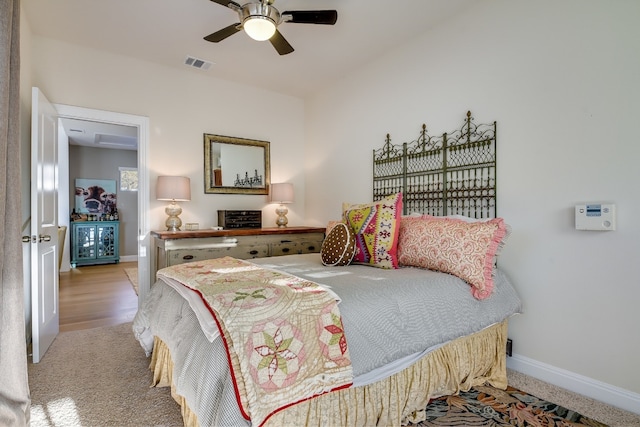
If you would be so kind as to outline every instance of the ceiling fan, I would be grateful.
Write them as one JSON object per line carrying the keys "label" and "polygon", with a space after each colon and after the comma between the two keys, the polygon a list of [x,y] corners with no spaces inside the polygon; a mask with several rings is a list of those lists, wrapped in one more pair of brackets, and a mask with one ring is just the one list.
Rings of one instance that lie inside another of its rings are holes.
{"label": "ceiling fan", "polygon": [[240,22],[228,26],[205,37],[206,41],[217,43],[238,32],[243,30],[252,38],[259,41],[269,40],[272,45],[280,55],[287,55],[295,50],[277,29],[280,24],[286,22],[306,24],[315,24],[334,25],[337,20],[337,10],[311,10],[285,11],[281,13],[272,5],[275,0],[260,0],[242,5],[230,0],[210,0],[216,3],[238,12]]}

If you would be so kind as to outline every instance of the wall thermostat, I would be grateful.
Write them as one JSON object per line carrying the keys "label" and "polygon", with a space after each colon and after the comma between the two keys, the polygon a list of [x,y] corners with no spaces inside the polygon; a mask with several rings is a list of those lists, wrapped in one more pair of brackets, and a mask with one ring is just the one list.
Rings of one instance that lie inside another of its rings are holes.
{"label": "wall thermostat", "polygon": [[612,231],[616,229],[615,212],[615,204],[589,203],[587,204],[575,205],[575,226],[576,230]]}

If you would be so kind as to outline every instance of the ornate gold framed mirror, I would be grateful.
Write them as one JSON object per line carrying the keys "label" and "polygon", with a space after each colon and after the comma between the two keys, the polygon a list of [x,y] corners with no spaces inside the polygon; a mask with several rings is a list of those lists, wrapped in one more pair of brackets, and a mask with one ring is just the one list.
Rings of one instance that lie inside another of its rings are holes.
{"label": "ornate gold framed mirror", "polygon": [[270,142],[264,141],[210,134],[204,133],[204,163],[205,193],[234,194],[268,194],[270,181]]}

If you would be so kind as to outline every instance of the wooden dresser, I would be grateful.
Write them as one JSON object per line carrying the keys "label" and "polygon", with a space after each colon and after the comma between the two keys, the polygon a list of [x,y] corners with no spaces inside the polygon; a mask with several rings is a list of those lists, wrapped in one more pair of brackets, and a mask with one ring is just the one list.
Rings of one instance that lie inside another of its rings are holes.
{"label": "wooden dresser", "polygon": [[259,258],[292,254],[313,253],[319,253],[325,234],[325,228],[311,227],[295,227],[275,228],[241,229],[181,231],[174,232],[168,231],[152,231],[151,235],[154,239],[155,265],[152,270],[154,282],[157,270],[165,267],[188,262],[229,256],[241,259]]}

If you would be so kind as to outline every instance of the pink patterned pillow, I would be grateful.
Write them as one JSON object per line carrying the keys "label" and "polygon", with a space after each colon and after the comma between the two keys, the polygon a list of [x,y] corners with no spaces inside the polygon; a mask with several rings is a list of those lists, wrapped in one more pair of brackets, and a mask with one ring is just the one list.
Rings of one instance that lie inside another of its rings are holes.
{"label": "pink patterned pillow", "polygon": [[352,262],[371,265],[379,268],[392,269],[398,268],[397,250],[400,219],[402,211],[402,193],[397,193],[384,199],[368,204],[353,205],[346,208],[344,212],[344,217],[346,222],[356,234],[356,252]]}
{"label": "pink patterned pillow", "polygon": [[507,228],[502,218],[492,219],[488,221],[470,223],[462,220],[443,217],[421,216],[423,217],[403,217],[400,225],[398,249],[399,265],[419,267],[450,273],[464,280],[472,286],[472,295],[478,299],[485,299],[491,295],[493,288],[493,271],[496,254],[507,232]]}

